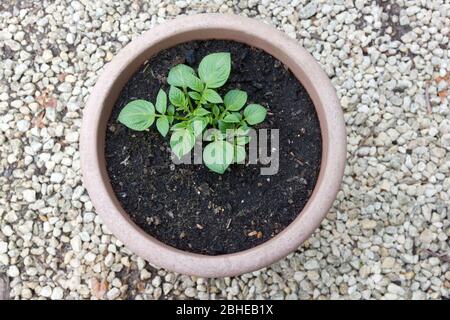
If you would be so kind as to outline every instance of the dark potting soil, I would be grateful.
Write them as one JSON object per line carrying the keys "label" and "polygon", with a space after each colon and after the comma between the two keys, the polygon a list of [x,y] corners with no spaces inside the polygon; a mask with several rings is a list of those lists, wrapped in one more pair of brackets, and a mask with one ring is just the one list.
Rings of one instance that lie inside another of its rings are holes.
{"label": "dark potting soil", "polygon": [[[133,75],[121,92],[108,123],[106,138],[106,154],[107,168],[112,186],[122,206],[134,222],[149,234],[166,244],[185,251],[213,255],[237,252],[251,248],[275,236],[293,221],[305,205],[313,190],[319,173],[322,150],[321,132],[317,115],[309,95],[290,71],[275,58],[261,50],[233,41],[211,40],[189,42],[163,51],[152,57]],[[268,115],[265,121],[255,128],[279,129],[280,140],[279,153],[279,172],[274,175],[260,175],[260,168],[269,165],[232,165],[222,176],[210,171],[203,165],[173,165],[170,156],[168,138],[163,138],[153,127],[147,132],[132,131],[117,121],[119,112],[130,101],[136,99],[146,99],[154,102],[159,88],[168,89],[166,79],[169,69],[176,64],[184,63],[196,68],[203,57],[212,52],[231,52],[232,62],[231,75],[225,86],[219,90],[222,95],[231,89],[238,88],[248,92],[248,103],[258,103],[268,108]]]}

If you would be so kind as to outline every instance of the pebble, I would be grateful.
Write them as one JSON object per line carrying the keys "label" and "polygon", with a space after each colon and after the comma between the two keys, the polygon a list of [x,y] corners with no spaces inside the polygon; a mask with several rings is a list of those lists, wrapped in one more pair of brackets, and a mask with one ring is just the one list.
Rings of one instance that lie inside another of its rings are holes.
{"label": "pebble", "polygon": [[48,50],[44,50],[42,54],[42,58],[45,63],[46,63],[50,62],[53,58],[53,56],[52,51],[47,49]]}
{"label": "pebble", "polygon": [[109,300],[113,300],[118,298],[120,295],[120,291],[119,289],[114,287],[115,288],[113,288],[107,292],[107,297]]}
{"label": "pebble", "polygon": [[162,281],[161,277],[160,276],[156,276],[152,281],[152,285],[155,287],[159,287],[161,285]]}
{"label": "pebble", "polygon": [[309,2],[308,3],[305,7],[304,7],[300,9],[299,14],[300,18],[302,19],[306,19],[310,18],[316,14],[318,5],[317,6],[317,2],[314,0]]}
{"label": "pebble", "polygon": [[47,298],[50,298],[52,294],[52,288],[49,286],[43,286],[45,287],[41,288],[40,293],[39,291],[40,296]]}
{"label": "pebble", "polygon": [[394,267],[395,263],[395,259],[392,257],[387,257],[383,259],[382,266],[383,269],[392,269]]}
{"label": "pebble", "polygon": [[17,123],[17,129],[21,132],[27,132],[29,130],[30,126],[30,122],[28,120],[22,119],[24,120],[19,120]]}
{"label": "pebble", "polygon": [[405,290],[401,287],[395,284],[391,283],[388,286],[388,292],[395,294],[398,296],[404,296],[405,294]]}
{"label": "pebble", "polygon": [[188,289],[187,287],[185,291],[184,292],[184,293],[187,297],[192,298],[196,296],[197,292],[194,288],[190,287]]}
{"label": "pebble", "polygon": [[428,229],[425,229],[420,235],[420,241],[426,244],[428,244],[432,242],[434,238],[434,236],[432,232]]}
{"label": "pebble", "polygon": [[376,221],[372,220],[364,219],[366,220],[362,220],[361,224],[363,229],[364,229],[368,230],[375,229],[376,225],[377,225]]}
{"label": "pebble", "polygon": [[74,250],[76,252],[80,252],[81,250],[82,244],[81,240],[79,236],[74,236],[70,241],[70,243],[73,251]]}
{"label": "pebble", "polygon": [[311,270],[318,269],[319,267],[319,265],[317,261],[315,260],[308,260],[304,265],[305,269],[307,270]]}
{"label": "pebble", "polygon": [[2,254],[7,253],[8,249],[8,243],[3,241],[0,241],[0,254]]}
{"label": "pebble", "polygon": [[7,275],[12,278],[17,277],[20,275],[20,272],[16,265],[12,265],[8,268]]}
{"label": "pebble", "polygon": [[67,142],[77,142],[79,138],[79,133],[75,131],[70,131],[66,134],[65,138]]}
{"label": "pebble", "polygon": [[55,173],[52,173],[50,177],[50,181],[53,183],[57,183],[57,184],[61,183],[64,179],[64,175],[63,174],[58,172],[53,172]]}
{"label": "pebble", "polygon": [[30,203],[32,203],[36,201],[36,194],[35,190],[29,189],[25,190],[24,190],[22,194],[24,200]]}
{"label": "pebble", "polygon": [[62,288],[58,287],[57,287],[53,289],[51,296],[50,295],[51,300],[62,300],[64,297],[64,292]]}

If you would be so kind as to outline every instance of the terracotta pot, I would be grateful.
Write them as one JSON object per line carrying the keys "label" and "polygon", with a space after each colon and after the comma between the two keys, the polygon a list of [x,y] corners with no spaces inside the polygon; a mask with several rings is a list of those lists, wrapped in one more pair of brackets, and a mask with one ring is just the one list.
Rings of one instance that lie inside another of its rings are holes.
{"label": "terracotta pot", "polygon": [[[232,276],[259,269],[277,261],[297,249],[321,223],[332,204],[339,189],[344,169],[346,153],[346,139],[344,119],[339,102],[331,82],[311,55],[293,41],[272,27],[256,20],[233,15],[211,14],[204,14],[188,17],[181,17],[154,28],[133,41],[120,51],[117,55],[106,67],[93,89],[84,112],[81,135],[81,162],[84,184],[88,191],[95,209],[111,232],[131,250],[151,263],[178,273],[208,277]],[[253,248],[236,253],[213,256],[189,253],[166,245],[147,234],[136,225],[122,208],[111,187],[106,169],[104,152],[106,127],[109,116],[122,88],[132,75],[146,60],[160,51],[183,42],[208,39],[223,39],[239,41],[261,49],[274,56],[288,67],[302,84],[310,95],[315,106],[320,122],[323,144],[321,167],[317,183],[309,200],[296,219],[278,235],[266,242]]]}

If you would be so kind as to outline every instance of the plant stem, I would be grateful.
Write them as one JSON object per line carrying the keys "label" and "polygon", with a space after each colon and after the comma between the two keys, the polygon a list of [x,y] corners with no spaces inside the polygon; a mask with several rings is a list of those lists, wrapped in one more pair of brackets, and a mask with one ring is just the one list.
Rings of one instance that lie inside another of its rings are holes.
{"label": "plant stem", "polygon": [[195,111],[194,110],[194,108],[193,108],[191,100],[189,96],[187,96],[188,98],[188,103],[190,111],[191,112]]}
{"label": "plant stem", "polygon": [[194,111],[190,97],[187,92],[187,88],[183,87],[183,91],[188,101],[189,111],[192,112]]}
{"label": "plant stem", "polygon": [[[185,117],[180,117],[174,116],[172,117],[176,120],[180,120],[184,121],[189,119]],[[154,116],[157,117],[166,116],[166,115],[155,114]]]}

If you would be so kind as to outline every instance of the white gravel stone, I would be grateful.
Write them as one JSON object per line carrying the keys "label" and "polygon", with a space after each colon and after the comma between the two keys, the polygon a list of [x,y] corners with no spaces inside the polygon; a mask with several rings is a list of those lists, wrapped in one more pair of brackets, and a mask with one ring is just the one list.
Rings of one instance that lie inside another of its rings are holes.
{"label": "white gravel stone", "polygon": [[52,288],[49,286],[43,286],[45,287],[41,288],[40,293],[39,291],[40,296],[47,298],[50,298],[52,295]]}
{"label": "white gravel stone", "polygon": [[17,129],[21,132],[25,132],[29,130],[30,126],[30,122],[28,120],[22,119],[24,120],[19,120],[17,123]]}
{"label": "white gravel stone", "polygon": [[18,277],[20,274],[20,272],[16,265],[12,265],[8,268],[7,275],[10,277],[15,278],[13,277]]}
{"label": "white gravel stone", "polygon": [[434,236],[432,232],[428,229],[425,229],[420,235],[420,241],[423,243],[428,244],[432,242],[434,238]]}
{"label": "white gravel stone", "polygon": [[58,86],[58,90],[63,93],[67,93],[72,91],[72,87],[70,83],[66,82],[63,83]]}
{"label": "white gravel stone", "polygon": [[317,6],[317,2],[314,0],[309,2],[308,3],[305,7],[304,7],[300,9],[299,15],[301,19],[307,19],[311,17],[316,14],[318,5]]}
{"label": "white gravel stone", "polygon": [[106,21],[104,22],[103,22],[101,27],[101,31],[107,33],[111,32],[113,27],[111,22],[110,21]]}
{"label": "white gravel stone", "polygon": [[363,219],[361,224],[363,229],[370,230],[370,229],[374,229],[376,226],[376,221],[372,220],[365,219],[364,221]]}
{"label": "white gravel stone", "polygon": [[64,292],[62,288],[61,287],[57,287],[55,288],[54,288],[50,297],[53,300],[62,300],[64,297]]}
{"label": "white gravel stone", "polygon": [[74,251],[76,252],[80,252],[81,250],[82,244],[81,240],[79,236],[74,236],[70,241],[71,246]]}
{"label": "white gravel stone", "polygon": [[58,184],[62,182],[64,180],[64,176],[63,174],[58,172],[53,172],[55,173],[52,173],[50,177],[50,181],[53,183],[58,183]]}
{"label": "white gravel stone", "polygon": [[8,249],[8,243],[3,241],[0,241],[0,254],[2,254],[7,253]]}
{"label": "white gravel stone", "polygon": [[162,281],[161,282],[161,278],[160,276],[156,276],[152,281],[152,286],[154,287],[158,287],[160,286]]}
{"label": "white gravel stone", "polygon": [[88,252],[84,257],[85,261],[89,263],[91,263],[95,261],[96,257],[96,255],[91,252]]}
{"label": "white gravel stone", "polygon": [[317,261],[315,260],[310,260],[306,262],[304,266],[306,268],[304,269],[311,270],[318,269],[319,267],[319,265]]}
{"label": "white gravel stone", "polygon": [[120,290],[117,288],[113,288],[107,292],[107,296],[109,300],[113,300],[119,297],[120,295]]}
{"label": "white gravel stone", "polygon": [[399,286],[395,284],[391,283],[388,286],[388,290],[389,292],[397,295],[398,296],[404,296],[405,294],[405,290]]}
{"label": "white gravel stone", "polygon": [[50,62],[53,58],[53,54],[52,54],[51,50],[44,50],[44,52],[42,54],[42,58],[45,63],[46,63]]}
{"label": "white gravel stone", "polygon": [[79,138],[79,133],[75,131],[69,131],[66,135],[65,137],[68,142],[77,142]]}
{"label": "white gravel stone", "polygon": [[36,201],[36,191],[31,189],[27,189],[22,192],[23,199],[26,201],[31,203]]}
{"label": "white gravel stone", "polygon": [[196,288],[188,287],[190,288],[186,288],[186,291],[185,289],[184,294],[188,297],[192,298],[196,296],[197,292],[195,289]]}

